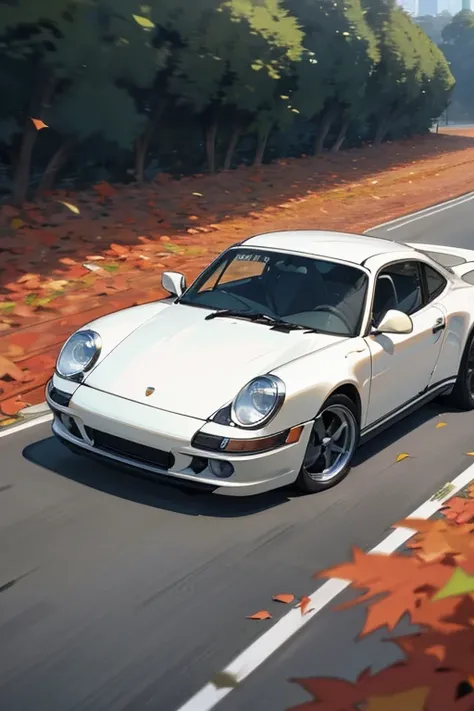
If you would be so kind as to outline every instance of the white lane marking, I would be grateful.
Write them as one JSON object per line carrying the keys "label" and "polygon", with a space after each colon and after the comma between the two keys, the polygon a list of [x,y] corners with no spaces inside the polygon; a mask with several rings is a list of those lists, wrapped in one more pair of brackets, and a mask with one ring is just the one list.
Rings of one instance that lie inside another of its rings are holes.
{"label": "white lane marking", "polygon": [[389,232],[397,229],[402,228],[409,224],[424,218],[429,217],[435,216],[444,211],[461,205],[474,199],[474,195],[472,195],[460,201],[459,201],[454,204],[449,204],[439,208],[432,212],[428,214],[422,215],[417,216],[407,220],[401,224],[398,224],[388,228],[386,231]]}
{"label": "white lane marking", "polygon": [[388,221],[369,228],[364,234],[383,228],[385,228],[396,223],[403,222],[403,224],[386,230],[387,231],[395,229],[399,226],[401,227],[408,223],[406,220],[410,217],[412,222],[415,219],[420,219],[434,215],[443,210],[451,207],[455,207],[460,204],[474,198],[474,193],[470,192],[459,196],[450,200],[435,204],[423,209]]}
{"label": "white lane marking", "polygon": [[[311,620],[319,612],[351,584],[346,581],[334,578],[325,582],[309,596],[311,601],[307,608],[312,610],[303,617],[299,608],[293,608],[283,617],[232,661],[221,673],[229,675],[239,683],[245,679]],[[415,518],[428,519],[440,509],[444,502],[453,496],[474,479],[474,463],[452,481],[450,490],[443,498],[434,500],[431,497],[406,518]],[[210,711],[234,689],[232,688],[218,688],[212,682],[207,684],[176,711]],[[415,534],[414,530],[406,528],[397,528],[368,552],[389,554],[393,553]]]}
{"label": "white lane marking", "polygon": [[18,433],[20,431],[27,429],[36,425],[42,424],[51,421],[53,417],[52,412],[20,424],[7,430],[3,432],[0,431],[0,438],[5,437],[9,435]]}

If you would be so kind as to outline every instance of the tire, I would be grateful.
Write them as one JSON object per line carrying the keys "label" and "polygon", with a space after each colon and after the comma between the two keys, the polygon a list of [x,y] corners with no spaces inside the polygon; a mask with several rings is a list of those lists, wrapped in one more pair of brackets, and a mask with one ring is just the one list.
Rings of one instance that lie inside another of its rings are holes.
{"label": "tire", "polygon": [[[352,399],[343,394],[334,394],[325,402],[315,420],[303,463],[296,481],[297,486],[303,493],[314,493],[326,490],[336,485],[346,477],[350,470],[354,454],[358,445],[360,434],[360,426],[357,406]],[[331,447],[321,445],[321,440],[332,434],[337,434],[341,429],[341,434],[335,437],[333,444],[341,448],[342,452],[334,452]],[[335,459],[328,470],[323,470],[329,460],[325,458],[324,451],[331,462],[331,451]]]}
{"label": "tire", "polygon": [[463,354],[456,382],[451,394],[447,396],[446,401],[451,405],[465,411],[469,411],[474,409],[474,330],[469,336]]}

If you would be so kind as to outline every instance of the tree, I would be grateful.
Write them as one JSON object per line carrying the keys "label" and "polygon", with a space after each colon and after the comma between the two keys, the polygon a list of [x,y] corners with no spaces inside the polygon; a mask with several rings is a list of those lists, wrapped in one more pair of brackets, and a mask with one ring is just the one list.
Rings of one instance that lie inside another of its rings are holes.
{"label": "tree", "polygon": [[472,76],[472,68],[474,64],[474,12],[463,10],[454,17],[451,22],[442,31],[442,42],[441,47],[448,61],[456,82],[456,86],[453,95],[453,100],[456,104],[460,117],[472,119],[474,115],[474,94]]}

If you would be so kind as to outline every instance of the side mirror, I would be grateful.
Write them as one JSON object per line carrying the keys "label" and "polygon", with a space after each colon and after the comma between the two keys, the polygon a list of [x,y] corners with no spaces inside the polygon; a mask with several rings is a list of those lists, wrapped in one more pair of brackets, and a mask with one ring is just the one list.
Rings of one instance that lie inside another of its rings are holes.
{"label": "side mirror", "polygon": [[164,290],[168,292],[172,295],[178,297],[182,295],[186,288],[186,280],[184,275],[180,273],[176,272],[167,271],[162,273],[162,278],[161,283]]}
{"label": "side mirror", "polygon": [[386,313],[378,325],[374,330],[373,333],[381,333],[408,334],[413,331],[413,324],[412,320],[409,316],[402,312],[394,309],[390,309]]}

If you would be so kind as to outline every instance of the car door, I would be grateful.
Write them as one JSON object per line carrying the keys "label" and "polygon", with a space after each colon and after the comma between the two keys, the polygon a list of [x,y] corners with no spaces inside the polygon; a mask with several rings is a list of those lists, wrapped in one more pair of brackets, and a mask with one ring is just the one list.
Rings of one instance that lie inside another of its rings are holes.
{"label": "car door", "polygon": [[366,425],[370,426],[401,409],[412,401],[428,387],[439,356],[443,340],[445,321],[444,312],[427,298],[423,282],[422,264],[415,260],[405,260],[392,263],[379,272],[375,286],[372,312],[375,326],[389,309],[401,310],[412,318],[413,330],[410,334],[370,334],[366,339],[371,354],[372,372],[367,420]]}

